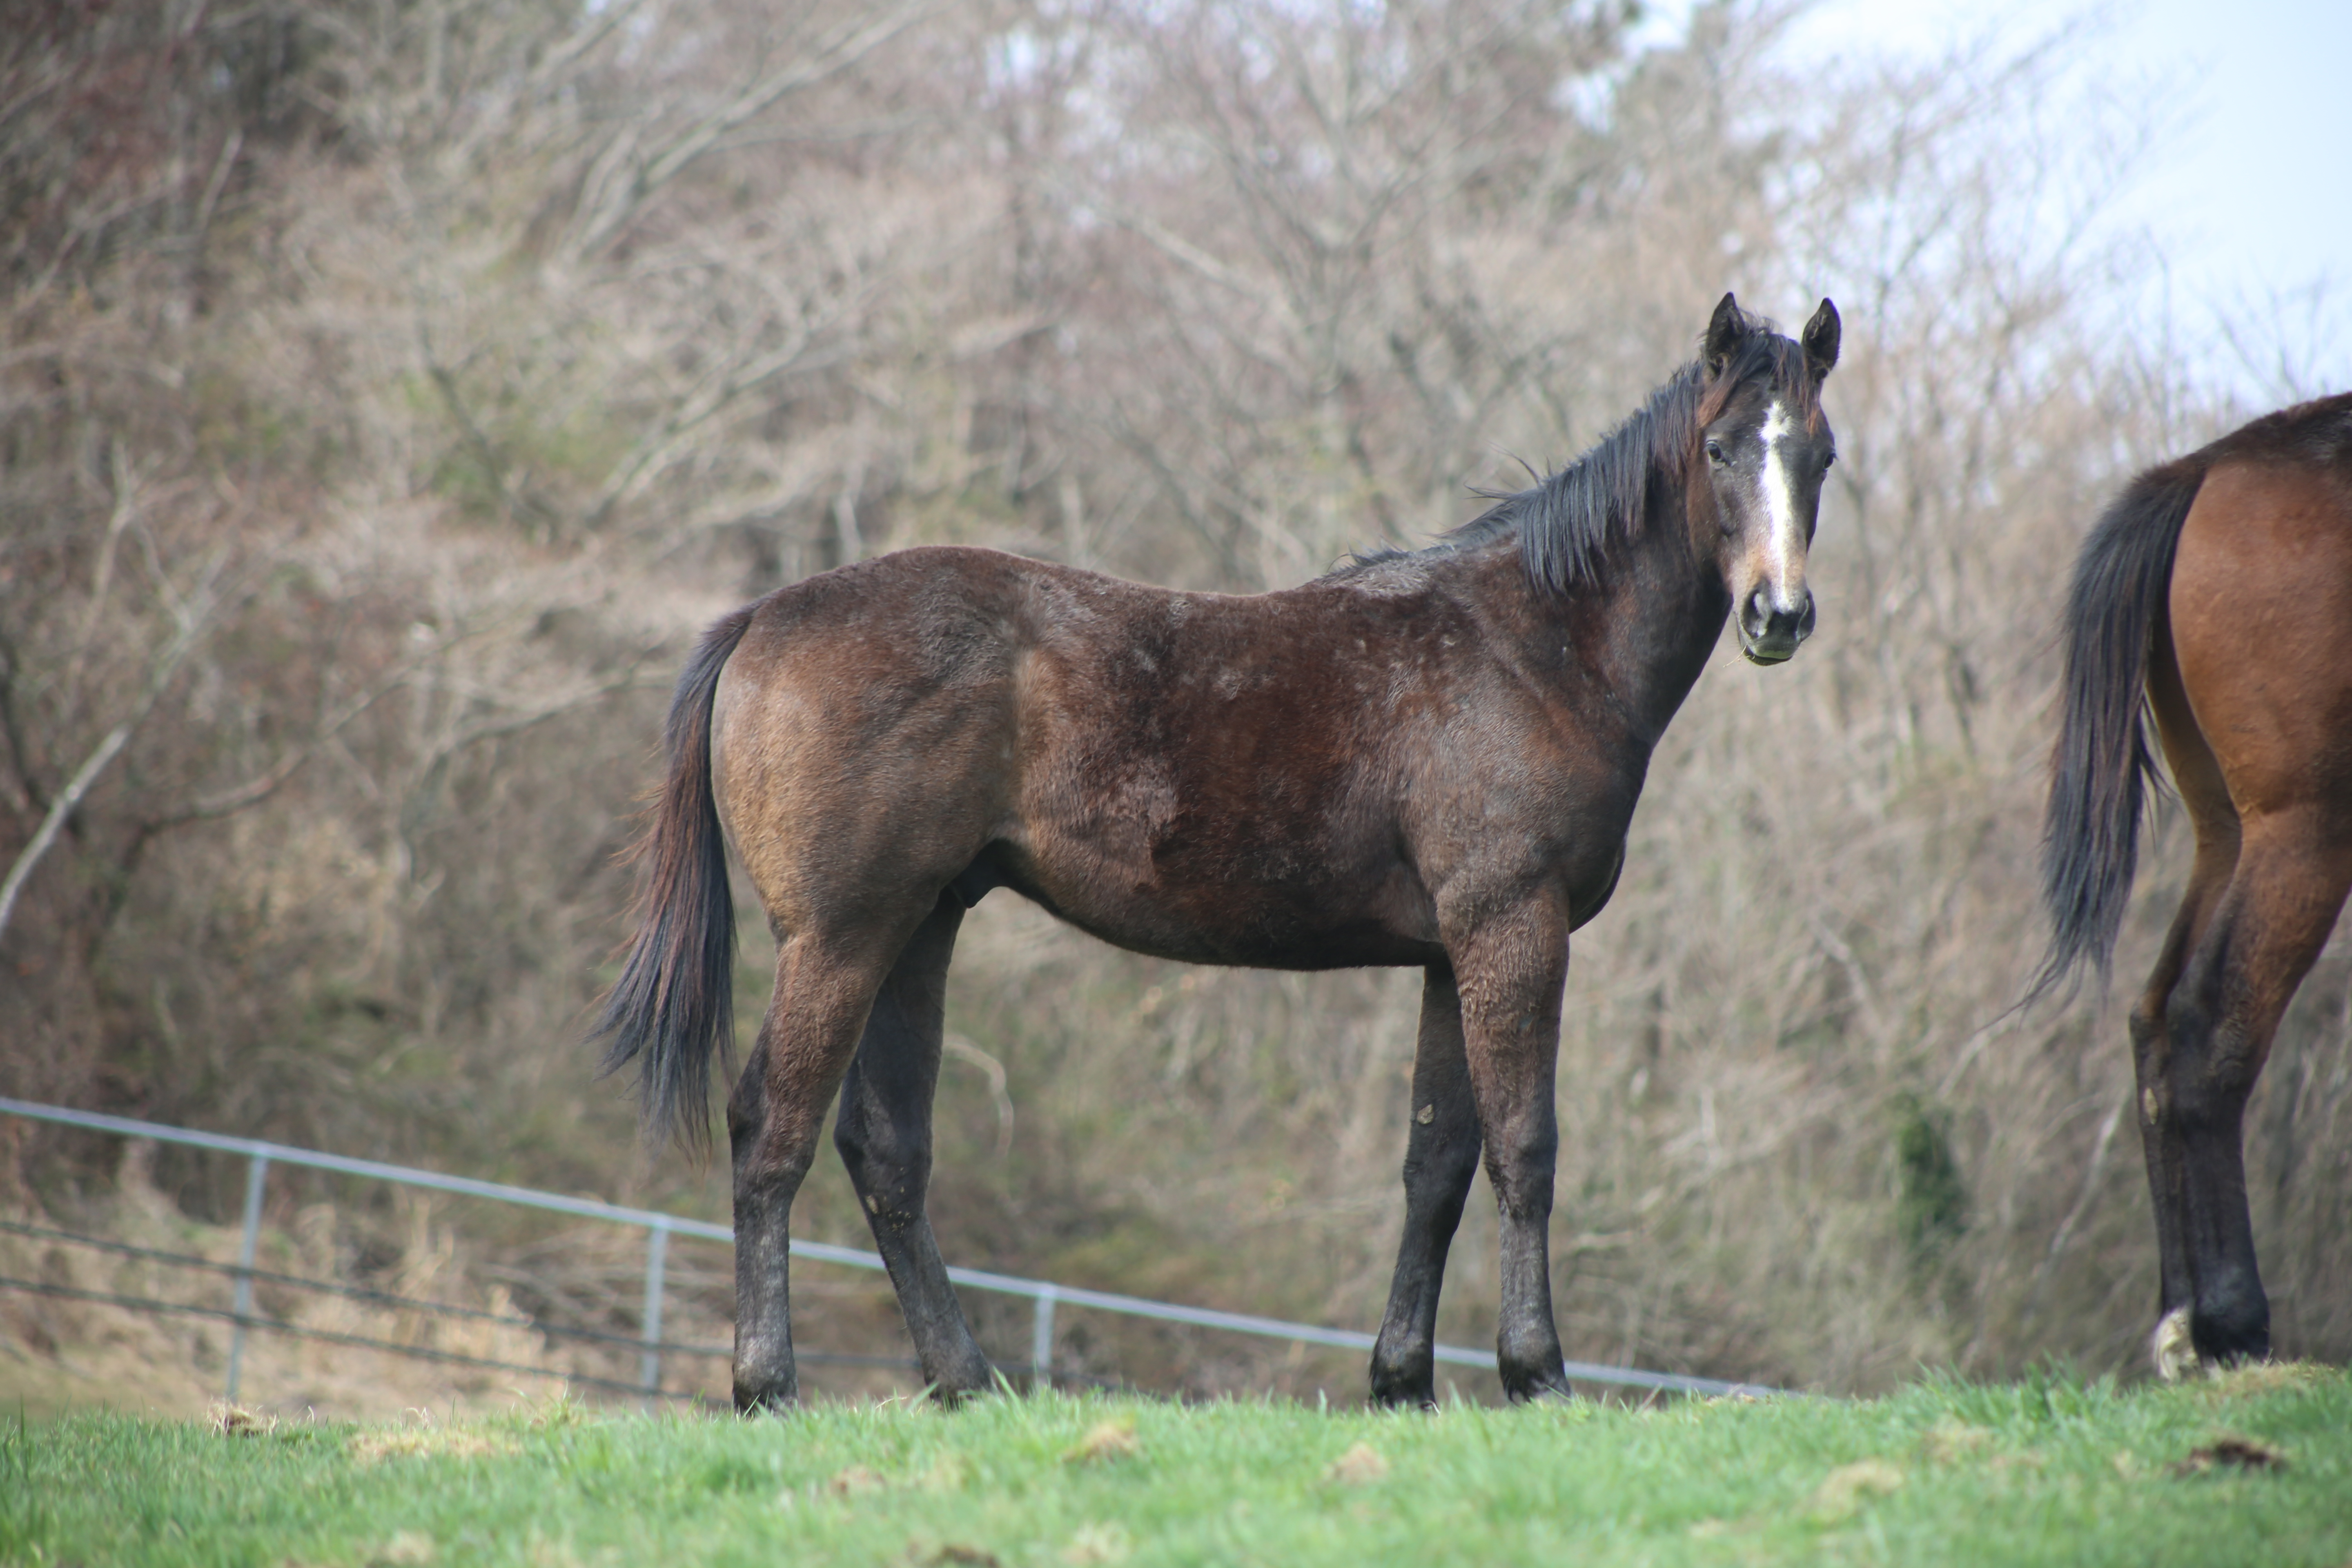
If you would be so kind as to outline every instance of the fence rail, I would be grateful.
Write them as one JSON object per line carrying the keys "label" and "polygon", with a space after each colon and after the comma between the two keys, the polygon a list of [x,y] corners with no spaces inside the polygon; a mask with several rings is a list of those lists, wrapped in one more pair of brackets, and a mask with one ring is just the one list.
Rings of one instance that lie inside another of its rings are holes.
{"label": "fence rail", "polygon": [[[227,1311],[135,1299],[153,1310],[228,1319],[235,1323],[226,1380],[227,1399],[238,1396],[247,1332],[252,1326],[335,1338],[256,1315],[252,1292],[256,1280],[320,1285],[256,1268],[263,1197],[271,1163],[320,1170],[644,1228],[647,1235],[643,1331],[635,1339],[601,1335],[639,1347],[641,1373],[635,1386],[607,1379],[576,1379],[662,1398],[661,1361],[667,1353],[711,1353],[706,1348],[664,1343],[660,1332],[668,1238],[672,1234],[732,1244],[731,1227],[659,1212],[296,1147],[0,1097],[0,1114],[244,1156],[248,1161],[237,1264],[205,1264],[229,1272],[235,1280],[234,1306]],[[950,1265],[949,1279],[961,1288],[1028,1299],[1032,1304],[1031,1379],[1035,1386],[1049,1386],[1057,1309],[1070,1307],[1314,1345],[1368,1351],[1375,1344],[1370,1333],[1183,1305]],[[1678,1394],[1761,1396],[1781,1392],[1763,1385],[1570,1361],[1565,1367],[1571,1380]],[[789,1244],[792,1258],[872,1271],[885,1268],[878,1255],[856,1248],[794,1238]],[[1439,1344],[1434,1357],[1444,1363],[1494,1371],[1497,1361],[1493,1352]],[[445,1361],[470,1359],[386,1342],[377,1347]],[[0,1287],[61,1294],[65,1289],[0,1278]],[[578,1335],[584,1331],[540,1331]],[[540,1328],[525,1318],[514,1324]]]}

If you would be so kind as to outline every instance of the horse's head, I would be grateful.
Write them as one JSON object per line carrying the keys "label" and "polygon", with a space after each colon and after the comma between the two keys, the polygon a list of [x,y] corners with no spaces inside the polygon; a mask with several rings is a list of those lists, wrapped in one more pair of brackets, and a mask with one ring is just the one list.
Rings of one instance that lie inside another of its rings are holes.
{"label": "horse's head", "polygon": [[1820,386],[1838,358],[1841,324],[1835,307],[1824,299],[1795,343],[1744,313],[1727,292],[1714,313],[1705,338],[1697,462],[1708,482],[1690,487],[1691,512],[1703,552],[1711,545],[1723,574],[1742,653],[1760,666],[1785,662],[1811,631],[1816,617],[1806,571],[1823,476],[1834,458],[1834,438],[1820,404]]}

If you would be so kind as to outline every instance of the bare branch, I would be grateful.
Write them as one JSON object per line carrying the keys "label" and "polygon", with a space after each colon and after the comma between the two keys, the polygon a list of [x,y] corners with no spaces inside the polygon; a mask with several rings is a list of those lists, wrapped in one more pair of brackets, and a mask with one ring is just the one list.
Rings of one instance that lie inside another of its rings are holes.
{"label": "bare branch", "polygon": [[205,628],[218,600],[208,598],[200,610],[180,616],[177,631],[155,658],[146,687],[130,712],[108,731],[55,797],[37,830],[16,858],[5,882],[0,882],[0,934],[4,934],[23,889],[34,868],[47,853],[72,812],[152,710]]}
{"label": "bare branch", "polygon": [[787,96],[809,89],[840,74],[938,8],[939,0],[920,0],[889,8],[877,17],[845,26],[795,56],[793,63],[750,82],[675,139],[636,156],[640,126],[628,127],[615,140],[592,174],[588,197],[565,248],[575,258],[584,258],[603,248],[631,221],[646,202],[722,140]]}

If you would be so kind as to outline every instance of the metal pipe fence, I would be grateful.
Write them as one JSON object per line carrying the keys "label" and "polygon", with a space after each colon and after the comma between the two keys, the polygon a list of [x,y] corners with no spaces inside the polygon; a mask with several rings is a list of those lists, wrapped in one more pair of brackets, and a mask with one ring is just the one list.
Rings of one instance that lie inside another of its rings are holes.
{"label": "metal pipe fence", "polygon": [[[238,1260],[235,1267],[172,1255],[156,1255],[230,1273],[236,1284],[229,1310],[128,1298],[0,1277],[0,1287],[75,1298],[100,1297],[149,1310],[231,1321],[233,1325],[224,1394],[237,1399],[247,1331],[257,1327],[508,1371],[558,1375],[646,1398],[682,1397],[661,1387],[665,1354],[724,1355],[724,1350],[663,1342],[660,1324],[670,1235],[732,1244],[731,1227],[664,1213],[321,1152],[0,1097],[0,1114],[245,1156],[247,1165]],[[256,1267],[266,1179],[271,1163],[308,1168],[638,1227],[646,1232],[646,1282],[640,1334],[635,1337],[545,1325],[262,1270]],[[255,1281],[374,1298],[420,1310],[483,1317],[541,1332],[635,1346],[639,1353],[638,1383],[570,1374],[309,1329],[256,1314]],[[1162,1301],[950,1265],[948,1278],[960,1288],[1026,1299],[1032,1303],[1030,1379],[1034,1387],[1050,1387],[1057,1308],[1064,1306],[1313,1345],[1369,1352],[1373,1334]],[[1782,1392],[1763,1385],[1570,1361],[1565,1367],[1571,1380],[1684,1394],[1764,1396]],[[877,1253],[793,1237],[789,1253],[796,1259],[873,1271],[885,1268]],[[1497,1363],[1493,1352],[1439,1344],[1437,1362],[1493,1372]],[[912,1365],[907,1359],[802,1353],[810,1363]],[[40,1228],[8,1224],[1,1228],[21,1233]]]}
{"label": "metal pipe fence", "polygon": [[[562,1371],[331,1331],[247,1313],[248,1325],[291,1335],[475,1368],[571,1381],[619,1393],[691,1400],[691,1394],[661,1387],[646,1389],[645,1362],[643,1354],[727,1360],[732,1355],[730,1347],[656,1340],[424,1300],[369,1287],[251,1268],[192,1254],[171,1252],[18,1221],[0,1220],[0,1233],[85,1248],[181,1268],[249,1277],[249,1283],[334,1296],[418,1314],[517,1329],[546,1337],[640,1352],[640,1381],[633,1383],[572,1371]],[[236,1323],[237,1310],[0,1275],[0,1287],[56,1298],[90,1301],[168,1315],[189,1316]],[[799,1358],[809,1364],[916,1369],[913,1357],[802,1350]]]}

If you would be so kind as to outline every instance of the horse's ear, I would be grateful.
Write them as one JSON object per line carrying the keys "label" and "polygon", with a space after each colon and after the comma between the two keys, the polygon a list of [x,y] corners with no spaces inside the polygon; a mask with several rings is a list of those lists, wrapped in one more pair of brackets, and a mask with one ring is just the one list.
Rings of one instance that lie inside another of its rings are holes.
{"label": "horse's ear", "polygon": [[1816,382],[1822,381],[1837,363],[1841,339],[1841,319],[1832,302],[1825,297],[1802,331],[1801,341],[1809,370]]}
{"label": "horse's ear", "polygon": [[1748,330],[1746,320],[1732,292],[1727,291],[1714,311],[1706,334],[1703,352],[1705,366],[1710,376],[1721,374]]}

